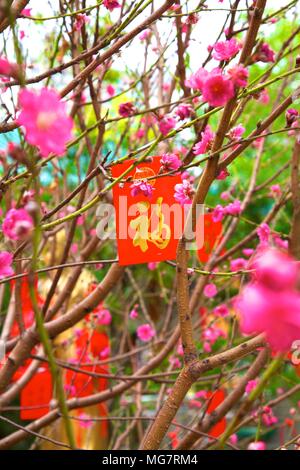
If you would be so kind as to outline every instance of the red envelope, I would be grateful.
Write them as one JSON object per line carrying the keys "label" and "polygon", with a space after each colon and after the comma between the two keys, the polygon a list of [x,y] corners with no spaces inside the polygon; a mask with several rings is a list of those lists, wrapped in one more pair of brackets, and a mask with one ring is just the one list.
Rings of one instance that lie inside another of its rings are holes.
{"label": "red envelope", "polygon": [[[182,182],[180,175],[166,176],[146,181],[153,186],[153,194],[151,198],[145,196],[141,193],[135,196],[131,195],[131,186],[135,180],[141,180],[151,176],[158,175],[161,165],[160,161],[161,157],[152,157],[152,162],[143,162],[131,171],[125,178],[132,177],[130,181],[120,185],[118,184],[113,187],[113,197],[116,214],[116,227],[119,261],[120,265],[127,265],[162,261],[175,259],[178,242],[184,223],[184,209],[174,200],[174,186]],[[133,160],[112,166],[112,174],[115,178],[120,176],[129,168]],[[168,211],[168,207],[176,205],[176,218],[173,211]]]}
{"label": "red envelope", "polygon": [[47,366],[43,367],[42,366],[21,391],[21,398],[20,400],[21,408],[29,408],[27,409],[21,409],[20,416],[22,420],[32,420],[40,418],[46,414],[49,410],[49,404],[52,398],[52,381],[51,374]]}
{"label": "red envelope", "polygon": [[[221,241],[222,227],[222,222],[213,222],[211,214],[205,214],[203,218],[204,222],[204,244],[202,248],[197,251],[198,258],[200,262],[205,263],[209,260],[210,256],[213,251],[214,247],[218,245]],[[222,254],[225,253],[223,249]]]}
{"label": "red envelope", "polygon": [[[223,389],[219,389],[214,392],[208,392],[207,397],[209,400],[209,404],[207,408],[207,413],[210,414],[224,401],[225,397],[225,392]],[[215,425],[211,428],[208,434],[213,437],[217,437],[221,436],[224,432],[226,428],[226,418],[224,417]]]}

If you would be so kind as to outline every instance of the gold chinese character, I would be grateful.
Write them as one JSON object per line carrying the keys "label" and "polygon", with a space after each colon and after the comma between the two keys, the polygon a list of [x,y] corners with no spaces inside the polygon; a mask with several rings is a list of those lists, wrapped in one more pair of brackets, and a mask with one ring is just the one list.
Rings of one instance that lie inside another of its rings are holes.
{"label": "gold chinese character", "polygon": [[153,214],[151,214],[149,218],[148,214],[150,203],[148,202],[143,202],[137,203],[138,210],[140,214],[137,218],[133,219],[130,223],[130,228],[136,231],[133,240],[133,245],[140,248],[142,252],[146,252],[148,249],[148,243],[152,243],[159,248],[163,250],[168,246],[171,236],[171,231],[169,226],[164,223],[165,218],[162,212],[162,204],[163,198],[159,197],[156,202],[155,207],[155,213],[158,218],[157,227],[153,231],[149,231]]}

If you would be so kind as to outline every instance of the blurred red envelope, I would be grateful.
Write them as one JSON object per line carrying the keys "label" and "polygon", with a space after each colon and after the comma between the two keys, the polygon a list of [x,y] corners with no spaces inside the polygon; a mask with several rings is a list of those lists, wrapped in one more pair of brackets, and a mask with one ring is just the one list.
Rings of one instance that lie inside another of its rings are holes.
{"label": "blurred red envelope", "polygon": [[[136,166],[125,178],[131,177],[131,181],[121,184],[116,184],[113,188],[113,198],[116,214],[116,227],[119,261],[120,265],[127,265],[162,261],[175,259],[179,236],[178,231],[182,230],[184,219],[184,211],[174,198],[175,185],[182,183],[180,175],[166,176],[147,180],[153,187],[153,193],[151,198],[145,196],[141,192],[135,196],[131,195],[131,186],[134,180],[140,180],[157,175],[161,167],[160,157],[156,156],[149,162],[144,162]],[[135,161],[131,160],[112,166],[112,174],[115,179],[123,174]],[[176,224],[175,221],[174,212],[167,209],[176,204]]]}

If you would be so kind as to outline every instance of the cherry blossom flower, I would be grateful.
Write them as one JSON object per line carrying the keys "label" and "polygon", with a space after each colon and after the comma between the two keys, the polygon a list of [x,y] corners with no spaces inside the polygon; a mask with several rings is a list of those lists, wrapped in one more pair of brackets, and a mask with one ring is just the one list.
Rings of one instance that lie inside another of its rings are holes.
{"label": "cherry blossom flower", "polygon": [[223,318],[229,315],[229,311],[228,307],[224,304],[222,304],[218,306],[213,310],[213,313],[217,316],[223,317]]}
{"label": "cherry blossom flower", "polygon": [[147,29],[143,31],[139,36],[140,41],[145,41],[151,37],[152,33],[153,32],[149,29]]}
{"label": "cherry blossom flower", "polygon": [[230,268],[232,272],[242,271],[246,269],[248,262],[248,261],[243,258],[236,258],[238,259],[231,260],[230,264]]}
{"label": "cherry blossom flower", "polygon": [[212,213],[212,218],[213,222],[217,223],[218,222],[222,221],[224,217],[226,214],[224,207],[220,205],[217,205],[214,209]]}
{"label": "cherry blossom flower", "polygon": [[265,286],[278,291],[292,289],[296,284],[299,273],[298,265],[289,255],[276,249],[270,248],[259,253],[254,260],[251,266],[255,271],[254,277],[259,282],[264,284]]}
{"label": "cherry blossom flower", "polygon": [[11,266],[13,259],[13,255],[10,253],[6,251],[1,251],[0,254],[0,279],[2,279],[8,276],[14,275],[13,274],[14,272]]}
{"label": "cherry blossom flower", "polygon": [[158,262],[149,262],[147,266],[149,267],[147,268],[151,271],[154,271],[156,268],[157,270],[157,268],[159,264]]}
{"label": "cherry blossom flower", "polygon": [[210,298],[212,298],[216,296],[217,294],[217,288],[215,284],[211,283],[209,284],[207,284],[204,289],[204,293],[205,297]]}
{"label": "cherry blossom flower", "polygon": [[167,153],[168,154],[163,154],[160,161],[161,165],[161,169],[163,172],[167,172],[175,170],[177,170],[182,166],[182,162],[179,157],[175,154]]}
{"label": "cherry blossom flower", "polygon": [[103,4],[105,8],[107,8],[110,12],[117,8],[121,8],[121,7],[120,3],[116,0],[103,0]]}
{"label": "cherry blossom flower", "polygon": [[247,69],[244,66],[240,65],[236,65],[228,70],[228,74],[231,80],[235,86],[243,88],[247,86],[248,82],[249,73]]}
{"label": "cherry blossom flower", "polygon": [[144,325],[140,325],[137,329],[137,335],[139,339],[143,342],[148,342],[155,336],[155,332],[151,325],[147,324],[142,324]]}
{"label": "cherry blossom flower", "polygon": [[193,107],[189,104],[180,104],[175,110],[175,115],[178,116],[180,120],[183,120],[191,116],[192,110],[193,112]]}
{"label": "cherry blossom flower", "polygon": [[225,180],[229,175],[230,177],[230,174],[227,169],[227,168],[224,169],[219,171],[219,172],[216,178],[218,180]]}
{"label": "cherry blossom flower", "polygon": [[275,60],[275,53],[270,47],[268,43],[263,43],[260,47],[259,51],[254,55],[255,61],[260,62],[268,63],[269,62],[274,62]]}
{"label": "cherry blossom flower", "polygon": [[246,248],[242,250],[242,252],[244,255],[245,256],[249,257],[253,255],[254,251],[252,248]]}
{"label": "cherry blossom flower", "polygon": [[90,20],[88,16],[84,14],[78,14],[75,16],[75,20],[74,27],[76,31],[80,31],[84,24],[90,23],[89,22]]}
{"label": "cherry blossom flower", "polygon": [[268,245],[271,232],[270,228],[267,223],[263,223],[258,227],[257,232],[257,234],[259,238],[261,246]]}
{"label": "cherry blossom flower", "polygon": [[208,73],[204,68],[200,68],[193,74],[191,76],[185,83],[186,86],[195,90],[197,90],[202,91],[204,83],[208,77]]}
{"label": "cherry blossom flower", "polygon": [[118,111],[120,116],[124,117],[128,117],[132,116],[135,112],[136,110],[132,102],[130,102],[120,103]]}
{"label": "cherry blossom flower", "polygon": [[80,413],[79,418],[79,426],[84,429],[88,429],[92,427],[93,426],[93,422],[90,415],[89,415],[85,413]]}
{"label": "cherry blossom flower", "polygon": [[234,96],[234,87],[232,82],[229,78],[222,74],[221,69],[216,69],[210,73],[208,77],[205,81],[202,89],[203,99],[209,103],[209,105],[214,107],[223,106]]}
{"label": "cherry blossom flower", "polygon": [[286,111],[286,122],[288,127],[289,127],[299,118],[299,114],[298,110],[294,109],[295,108],[291,108]]}
{"label": "cherry blossom flower", "polygon": [[241,139],[241,138],[245,132],[245,128],[240,124],[239,125],[233,128],[229,131],[229,138],[234,141],[234,140],[238,140]]}
{"label": "cherry blossom flower", "polygon": [[235,201],[226,206],[225,211],[227,215],[236,216],[240,215],[242,211],[241,203],[239,200],[235,200]]}
{"label": "cherry blossom flower", "polygon": [[232,38],[232,39],[224,41],[220,41],[216,43],[213,47],[214,52],[212,53],[213,58],[219,61],[227,61],[231,59],[237,55],[241,48],[241,44],[234,38]]}
{"label": "cherry blossom flower", "polygon": [[66,143],[70,140],[72,135],[73,121],[66,113],[66,103],[63,102],[56,91],[48,88],[43,88],[38,92],[30,91],[26,89],[22,89],[19,94],[19,100],[21,111],[17,119],[18,123],[25,128],[26,139],[30,144],[38,147],[42,156],[47,156],[51,153],[58,155],[63,155],[66,151]]}
{"label": "cherry blossom flower", "polygon": [[32,8],[25,8],[21,11],[21,15],[25,17],[29,17],[30,19],[31,15]]}
{"label": "cherry blossom flower", "polygon": [[130,310],[129,317],[133,320],[134,320],[138,318],[138,312],[135,306],[131,311]]}
{"label": "cherry blossom flower", "polygon": [[110,83],[108,86],[107,84],[106,90],[107,94],[111,97],[113,97],[115,94],[115,90],[114,85],[113,87]]}
{"label": "cherry blossom flower", "polygon": [[266,445],[264,441],[257,441],[250,443],[248,446],[248,450],[257,451],[262,451],[266,450]]}
{"label": "cherry blossom flower", "polygon": [[276,184],[275,185],[271,185],[270,190],[270,196],[273,197],[280,197],[282,193],[282,191],[280,185]]}
{"label": "cherry blossom flower", "polygon": [[291,346],[300,336],[300,295],[296,289],[296,284],[298,273],[293,259],[273,249],[267,249],[254,260],[253,265],[255,272],[251,283],[244,288],[237,299],[235,304],[241,316],[241,331],[245,334],[251,334],[264,333],[269,344],[274,352],[285,352],[289,350]]}
{"label": "cherry blossom flower", "polygon": [[165,115],[164,117],[160,119],[159,124],[159,129],[163,136],[167,135],[170,131],[174,129],[176,125],[176,119],[173,117],[169,115]]}
{"label": "cherry blossom flower", "polygon": [[134,197],[140,194],[141,193],[145,196],[149,198],[151,198],[154,190],[153,186],[144,180],[137,180],[133,182],[133,183],[130,187],[131,191],[131,195]]}
{"label": "cherry blossom flower", "polygon": [[229,440],[232,445],[236,445],[238,442],[238,438],[237,434],[232,434],[229,438]]}
{"label": "cherry blossom flower", "polygon": [[108,309],[104,309],[102,308],[96,313],[97,323],[100,325],[108,325],[111,323],[112,319],[112,317]]}
{"label": "cherry blossom flower", "polygon": [[2,231],[6,237],[12,240],[20,240],[24,238],[33,230],[34,224],[32,218],[29,214],[25,209],[21,208],[22,209],[11,209],[7,212],[6,216],[2,225]]}
{"label": "cherry blossom flower", "polygon": [[245,393],[248,395],[256,388],[259,382],[258,379],[256,379],[252,380],[248,381],[248,382],[245,389]]}
{"label": "cherry blossom flower", "polygon": [[7,59],[6,57],[0,57],[0,75],[8,76],[9,77],[15,75],[15,74],[18,69],[18,68],[17,64],[10,63]]}
{"label": "cherry blossom flower", "polygon": [[182,184],[176,184],[175,187],[174,199],[182,206],[186,204],[191,204],[192,202],[192,198],[194,194],[195,190],[191,184],[188,180],[183,180]]}
{"label": "cherry blossom flower", "polygon": [[215,133],[213,132],[212,132],[211,128],[208,124],[205,129],[201,134],[201,141],[200,141],[193,147],[193,151],[195,155],[199,155],[204,154],[209,150],[210,150],[215,137]]}

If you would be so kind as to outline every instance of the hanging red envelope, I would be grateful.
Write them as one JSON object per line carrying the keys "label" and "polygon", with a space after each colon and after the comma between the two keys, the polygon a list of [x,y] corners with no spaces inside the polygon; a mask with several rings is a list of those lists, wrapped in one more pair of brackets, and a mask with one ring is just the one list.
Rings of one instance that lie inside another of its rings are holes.
{"label": "hanging red envelope", "polygon": [[197,251],[198,258],[200,262],[205,263],[209,260],[210,256],[213,251],[214,247],[218,245],[221,241],[222,229],[222,222],[214,222],[212,218],[212,214],[206,214],[203,216],[204,224],[204,244],[202,248]]}
{"label": "hanging red envelope", "polygon": [[[225,397],[225,392],[223,389],[219,389],[214,392],[208,392],[207,395],[208,400],[209,398],[209,403],[206,412],[209,414],[213,413],[214,410],[224,401]],[[211,428],[208,434],[213,437],[218,437],[223,434],[226,428],[226,418],[224,417],[215,425]]]}
{"label": "hanging red envelope", "polygon": [[49,404],[52,398],[52,381],[51,374],[47,366],[43,367],[40,367],[33,377],[30,380],[21,391],[21,400],[20,398],[21,411],[20,416],[22,420],[32,420],[40,418],[46,414],[49,410]]}
{"label": "hanging red envelope", "polygon": [[[162,261],[175,259],[178,241],[181,235],[184,222],[184,211],[174,198],[174,185],[182,183],[180,175],[166,176],[155,178],[159,173],[161,168],[161,157],[152,157],[151,161],[143,162],[133,169],[126,177],[130,177],[130,181],[114,185],[113,190],[113,197],[116,214],[116,227],[119,261],[120,265],[127,265]],[[151,198],[145,196],[142,192],[132,196],[132,185],[135,180],[144,180],[149,177],[153,178],[146,180],[153,188]],[[112,174],[114,178],[121,176],[132,164],[133,160],[112,166]],[[173,206],[174,210],[169,210]]]}

